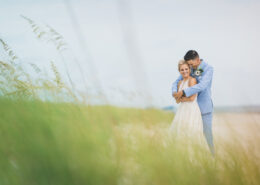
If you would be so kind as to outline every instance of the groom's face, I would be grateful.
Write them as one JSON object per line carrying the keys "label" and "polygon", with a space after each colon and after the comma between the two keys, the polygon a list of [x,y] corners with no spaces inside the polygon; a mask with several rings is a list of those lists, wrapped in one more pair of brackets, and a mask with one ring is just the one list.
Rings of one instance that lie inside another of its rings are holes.
{"label": "groom's face", "polygon": [[190,65],[189,66],[195,69],[199,66],[200,62],[200,59],[199,58],[195,58],[197,59],[189,60],[186,62]]}

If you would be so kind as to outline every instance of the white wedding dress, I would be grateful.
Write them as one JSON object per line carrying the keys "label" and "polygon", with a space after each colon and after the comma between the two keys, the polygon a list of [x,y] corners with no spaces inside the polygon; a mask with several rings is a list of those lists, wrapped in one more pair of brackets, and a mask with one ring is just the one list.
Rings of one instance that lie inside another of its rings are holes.
{"label": "white wedding dress", "polygon": [[[177,138],[182,138],[183,136],[187,139],[191,139],[196,140],[201,144],[205,144],[205,139],[203,133],[203,125],[201,113],[197,101],[197,95],[194,101],[184,102],[180,102],[180,104],[178,108],[174,118],[170,126],[170,133],[172,134],[176,134]],[[189,87],[188,84],[189,80],[185,80],[187,81],[182,81],[178,90],[179,91]]]}

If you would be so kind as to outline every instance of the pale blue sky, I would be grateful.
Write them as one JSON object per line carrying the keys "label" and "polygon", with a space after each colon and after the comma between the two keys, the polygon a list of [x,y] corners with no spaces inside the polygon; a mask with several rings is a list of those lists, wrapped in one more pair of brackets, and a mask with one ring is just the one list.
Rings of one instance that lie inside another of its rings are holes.
{"label": "pale blue sky", "polygon": [[[142,97],[131,100],[113,90],[120,88],[123,93],[133,92],[141,84],[146,82],[145,90],[148,90],[153,98],[153,104],[157,106],[164,106],[174,104],[171,95],[171,84],[178,75],[177,66],[178,60],[182,58],[187,50],[192,49],[197,50],[202,58],[213,66],[215,70],[213,84],[213,100],[216,106],[253,105],[260,105],[259,93],[260,88],[258,80],[260,76],[259,70],[260,64],[259,54],[260,32],[260,1],[239,1],[227,0],[211,1],[201,0],[197,1],[187,0],[181,1],[159,0],[125,0],[127,7],[131,10],[133,30],[134,46],[139,55],[147,77],[140,76],[141,69],[136,65],[137,73],[132,72],[133,65],[135,69],[136,62],[131,66],[120,24],[121,17],[118,4],[119,0],[70,0],[75,11],[90,54],[86,54],[80,47],[68,13],[63,1],[59,0],[45,1],[41,0],[35,1],[29,0],[5,1],[1,0],[0,13],[0,37],[6,41],[15,51],[22,61],[33,62],[40,66],[49,68],[49,61],[54,60],[59,69],[63,71],[63,65],[57,53],[51,44],[47,44],[36,39],[27,23],[19,16],[23,14],[41,24],[47,24],[51,26],[64,36],[71,49],[66,55],[70,72],[78,88],[83,90],[79,71],[72,59],[72,53],[78,58],[86,75],[94,72],[86,62],[91,57],[97,70],[96,74],[112,104],[131,106],[142,106],[144,102]],[[135,82],[136,78],[140,78],[140,82]],[[94,81],[87,76],[88,81]],[[127,23],[125,28],[129,31]]]}

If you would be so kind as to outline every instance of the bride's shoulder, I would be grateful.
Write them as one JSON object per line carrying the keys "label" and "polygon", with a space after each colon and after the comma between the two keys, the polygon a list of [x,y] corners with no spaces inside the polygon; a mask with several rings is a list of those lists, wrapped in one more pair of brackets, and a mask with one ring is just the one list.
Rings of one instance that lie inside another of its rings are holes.
{"label": "bride's shoulder", "polygon": [[197,82],[196,78],[192,77],[190,77],[189,82],[189,86],[193,86],[193,85],[197,84]]}

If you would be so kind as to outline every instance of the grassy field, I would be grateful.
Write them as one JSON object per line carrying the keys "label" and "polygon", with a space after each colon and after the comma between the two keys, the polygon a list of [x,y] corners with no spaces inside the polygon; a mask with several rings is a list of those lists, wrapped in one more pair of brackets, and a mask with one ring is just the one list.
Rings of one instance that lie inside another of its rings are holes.
{"label": "grassy field", "polygon": [[228,120],[227,117],[216,116],[214,120],[222,122],[214,125],[214,137],[217,151],[215,159],[211,155],[207,148],[194,145],[190,148],[185,141],[177,141],[168,137],[167,130],[173,118],[173,114],[159,110],[153,109],[146,110],[129,108],[123,108],[108,106],[87,106],[64,103],[45,103],[38,101],[15,101],[0,99],[0,185],[7,185],[84,185],[131,185],[168,185],[173,184],[188,185],[192,184],[211,185],[218,184],[225,185],[260,184],[259,150],[259,126],[247,124],[243,130],[250,127],[249,134],[244,134],[239,133],[221,119]]}

